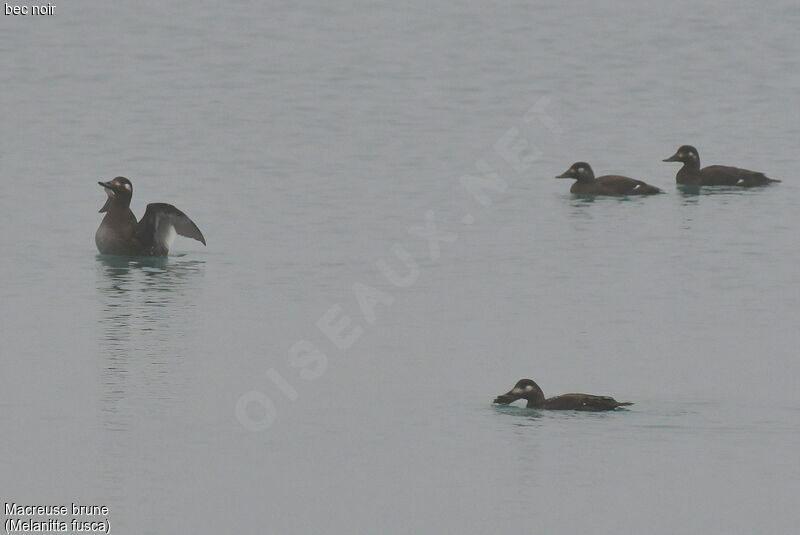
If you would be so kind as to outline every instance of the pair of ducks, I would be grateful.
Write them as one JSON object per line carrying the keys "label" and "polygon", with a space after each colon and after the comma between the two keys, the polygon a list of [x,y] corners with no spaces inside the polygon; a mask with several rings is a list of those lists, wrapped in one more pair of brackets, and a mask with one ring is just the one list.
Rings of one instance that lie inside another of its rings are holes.
{"label": "pair of ducks", "polygon": [[[767,177],[762,173],[729,166],[713,165],[701,169],[698,151],[692,146],[682,145],[673,156],[663,160],[665,162],[680,162],[684,164],[676,176],[676,182],[681,185],[698,186],[726,186],[753,187],[781,181]],[[591,167],[586,162],[577,162],[557,178],[572,178],[576,180],[570,189],[570,193],[592,195],[644,195],[662,193],[661,189],[636,179],[617,175],[608,175],[595,178]]]}

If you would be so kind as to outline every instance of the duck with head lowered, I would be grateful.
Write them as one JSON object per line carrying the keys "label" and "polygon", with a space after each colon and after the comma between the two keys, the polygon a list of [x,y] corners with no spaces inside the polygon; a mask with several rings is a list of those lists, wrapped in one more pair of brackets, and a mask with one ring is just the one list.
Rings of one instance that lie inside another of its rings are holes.
{"label": "duck with head lowered", "polygon": [[570,192],[574,194],[593,195],[645,195],[662,193],[662,190],[643,181],[619,175],[606,175],[595,178],[593,171],[589,164],[585,162],[576,162],[565,172],[554,178],[571,178],[577,180],[571,187]]}
{"label": "duck with head lowered", "polygon": [[728,186],[749,187],[760,186],[781,181],[767,177],[763,173],[735,167],[719,165],[713,165],[701,168],[699,154],[695,147],[688,145],[683,145],[670,157],[663,160],[665,162],[680,162],[684,164],[675,176],[677,184],[692,186]]}
{"label": "duck with head lowered", "polygon": [[540,387],[531,379],[520,379],[510,391],[495,398],[493,404],[507,405],[519,399],[527,400],[527,408],[554,410],[599,411],[613,410],[619,407],[632,405],[632,402],[620,402],[611,397],[579,393],[570,393],[545,399],[544,394]]}
{"label": "duck with head lowered", "polygon": [[206,241],[202,233],[192,220],[181,211],[170,204],[160,203],[152,203],[147,205],[144,216],[138,222],[130,208],[133,189],[131,182],[126,178],[120,176],[106,182],[98,182],[105,190],[108,197],[106,202],[99,212],[105,215],[95,235],[96,246],[101,254],[135,256],[167,256],[170,247],[177,234],[195,239],[205,245]]}

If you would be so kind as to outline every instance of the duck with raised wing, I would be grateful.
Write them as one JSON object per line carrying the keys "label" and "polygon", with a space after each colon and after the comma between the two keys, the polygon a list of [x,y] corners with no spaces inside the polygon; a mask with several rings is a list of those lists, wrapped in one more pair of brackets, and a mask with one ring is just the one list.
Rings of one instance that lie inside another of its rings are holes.
{"label": "duck with raised wing", "polygon": [[148,204],[144,215],[138,222],[130,208],[133,189],[130,181],[124,177],[118,177],[106,182],[98,182],[105,190],[108,197],[106,203],[99,211],[105,215],[95,235],[96,246],[101,254],[135,256],[166,256],[176,234],[192,238],[206,245],[204,236],[192,220],[181,211],[170,204],[160,203]]}
{"label": "duck with raised wing", "polygon": [[620,402],[611,397],[579,393],[570,393],[545,399],[544,394],[540,387],[531,379],[520,379],[510,391],[495,398],[493,404],[507,405],[519,399],[527,399],[527,408],[554,410],[599,411],[613,410],[619,407],[632,405],[632,402]]}
{"label": "duck with raised wing", "polygon": [[595,178],[593,171],[589,164],[585,162],[576,162],[565,172],[554,178],[571,178],[577,180],[571,187],[570,192],[574,194],[595,195],[645,195],[663,193],[660,189],[640,180],[618,175],[606,175]]}
{"label": "duck with raised wing", "polygon": [[683,144],[674,155],[662,161],[667,162],[680,162],[684,164],[676,175],[676,182],[681,185],[698,186],[729,186],[748,187],[761,186],[771,183],[780,182],[780,180],[769,178],[762,173],[741,168],[719,165],[713,165],[701,168],[699,154],[695,147]]}

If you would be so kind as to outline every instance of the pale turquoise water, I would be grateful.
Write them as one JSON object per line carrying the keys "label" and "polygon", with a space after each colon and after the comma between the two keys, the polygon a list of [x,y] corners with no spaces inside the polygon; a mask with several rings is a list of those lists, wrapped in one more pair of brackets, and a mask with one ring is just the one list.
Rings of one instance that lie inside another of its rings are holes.
{"label": "pale turquoise water", "polygon": [[[115,533],[613,533],[793,533],[798,521],[800,402],[798,398],[798,183],[800,10],[794,2],[757,6],[677,2],[659,6],[541,3],[305,5],[254,2],[226,8],[217,3],[103,5],[74,1],[47,18],[1,18],[0,53],[3,59],[0,324],[2,329],[0,500],[29,504],[96,503],[108,505]],[[141,215],[147,202],[172,202],[195,219],[209,246],[182,239],[166,262],[128,262],[98,257],[92,241],[105,196],[95,182],[118,175],[134,181],[133,211]],[[785,182],[761,190],[683,193],[674,188],[675,165],[660,162],[684,142],[697,146],[704,164],[722,163],[761,170]],[[536,379],[548,395],[581,390],[637,402],[630,410],[607,414],[547,414],[489,405],[491,400],[526,375]],[[598,174],[626,173],[664,188],[669,194],[643,199],[574,199],[567,182],[551,179],[577,160],[587,160]],[[508,185],[504,191],[487,190],[484,206],[462,187],[461,176],[478,173],[482,160]],[[329,311],[345,313],[360,336],[339,348],[316,324]],[[514,169],[496,149],[516,138],[533,146],[533,162]],[[235,413],[242,396],[274,404],[274,412]],[[318,351],[302,370],[289,352],[312,346]],[[364,315],[355,296],[369,290],[378,303]],[[428,223],[438,228],[433,250],[418,230]]]}

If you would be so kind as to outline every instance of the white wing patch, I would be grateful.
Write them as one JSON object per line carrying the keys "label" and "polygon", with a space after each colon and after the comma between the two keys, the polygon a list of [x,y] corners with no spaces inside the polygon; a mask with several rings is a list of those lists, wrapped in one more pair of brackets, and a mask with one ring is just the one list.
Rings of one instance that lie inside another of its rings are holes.
{"label": "white wing patch", "polygon": [[632,190],[633,191],[634,191],[640,188],[641,185],[640,184],[636,184]]}
{"label": "white wing patch", "polygon": [[159,215],[157,218],[156,229],[156,234],[155,241],[163,245],[166,249],[170,249],[176,237],[177,233],[173,224],[168,216]]}

